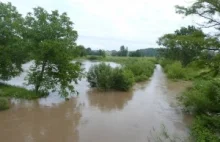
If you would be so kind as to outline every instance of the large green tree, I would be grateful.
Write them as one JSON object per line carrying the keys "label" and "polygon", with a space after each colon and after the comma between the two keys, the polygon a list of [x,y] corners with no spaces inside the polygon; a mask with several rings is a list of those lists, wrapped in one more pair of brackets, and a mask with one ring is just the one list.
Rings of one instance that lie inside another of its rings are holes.
{"label": "large green tree", "polygon": [[212,34],[213,37],[207,40],[206,41],[207,46],[206,47],[208,51],[215,50],[219,53],[218,54],[210,58],[207,58],[211,55],[210,54],[206,54],[206,56],[203,56],[199,59],[202,59],[204,63],[210,67],[214,72],[214,75],[218,75],[220,71],[220,53],[219,55],[220,47],[219,37],[220,33],[220,0],[196,0],[193,4],[188,7],[180,6],[176,6],[176,12],[180,14],[184,14],[185,16],[196,15],[199,17],[204,19],[206,21],[202,23],[197,23],[203,28],[213,28],[217,30],[217,34]]}
{"label": "large green tree", "polygon": [[59,92],[62,96],[67,97],[70,92],[75,92],[73,82],[77,83],[77,79],[81,73],[80,65],[76,63],[71,63],[72,56],[70,50],[76,46],[75,42],[77,38],[77,32],[73,28],[73,24],[69,18],[66,13],[58,14],[60,13],[56,10],[49,13],[44,9],[40,7],[34,8],[34,13],[28,13],[25,19],[25,24],[26,32],[25,37],[28,38],[30,47],[32,52],[32,57],[34,60],[34,65],[32,66],[28,75],[28,85],[34,85],[36,93],[42,92],[47,92],[50,90],[54,91],[59,87]]}
{"label": "large green tree", "polygon": [[23,19],[21,14],[19,14],[15,7],[10,3],[4,3],[0,2],[0,79],[5,80],[7,80],[19,74],[22,70],[21,65],[23,62],[24,56],[23,39],[22,35],[23,27]]}
{"label": "large green tree", "polygon": [[186,28],[187,27],[183,27],[179,30],[176,30],[174,33],[170,34],[166,34],[158,39],[158,44],[164,46],[165,48],[166,49],[162,49],[161,55],[167,58],[174,60],[179,60],[184,66],[188,64],[200,54],[202,50],[206,48],[206,35],[201,31],[203,30],[198,29],[193,26],[189,26]]}

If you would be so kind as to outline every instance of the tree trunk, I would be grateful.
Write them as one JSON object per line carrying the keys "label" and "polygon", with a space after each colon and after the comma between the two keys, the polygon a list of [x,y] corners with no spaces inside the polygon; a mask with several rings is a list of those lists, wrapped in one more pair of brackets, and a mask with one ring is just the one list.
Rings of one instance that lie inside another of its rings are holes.
{"label": "tree trunk", "polygon": [[43,62],[40,74],[38,78],[37,79],[37,80],[35,87],[35,91],[37,95],[39,92],[39,88],[40,88],[43,77],[44,72],[46,64],[46,61],[43,61]]}

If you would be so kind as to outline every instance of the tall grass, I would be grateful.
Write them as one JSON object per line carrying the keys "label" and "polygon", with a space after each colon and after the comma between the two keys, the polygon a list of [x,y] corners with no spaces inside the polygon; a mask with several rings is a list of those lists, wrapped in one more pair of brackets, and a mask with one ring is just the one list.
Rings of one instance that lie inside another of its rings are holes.
{"label": "tall grass", "polygon": [[27,99],[34,99],[42,97],[48,95],[44,93],[40,93],[39,95],[36,95],[36,93],[34,91],[25,89],[25,88],[14,86],[9,85],[1,83],[0,84],[0,97],[18,98]]}

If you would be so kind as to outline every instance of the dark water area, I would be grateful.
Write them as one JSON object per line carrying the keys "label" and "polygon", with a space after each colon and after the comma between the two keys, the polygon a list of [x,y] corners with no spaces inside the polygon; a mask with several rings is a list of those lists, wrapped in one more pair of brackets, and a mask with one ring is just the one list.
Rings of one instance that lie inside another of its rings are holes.
{"label": "dark water area", "polygon": [[[11,108],[8,110],[0,112],[0,141],[5,142],[82,142],[141,142],[154,141],[154,137],[160,133],[161,125],[164,125],[170,134],[183,138],[188,136],[189,131],[187,127],[191,120],[191,116],[186,115],[182,112],[177,100],[176,97],[189,86],[192,84],[190,82],[182,81],[175,82],[167,80],[167,79],[160,65],[157,65],[153,75],[149,81],[136,84],[130,92],[119,92],[115,91],[105,92],[101,92],[95,89],[91,89],[86,79],[82,79],[76,86],[76,89],[79,93],[79,95],[72,95],[69,101],[65,101],[65,99],[60,97],[56,92],[52,93],[47,97],[32,101],[12,99],[11,102]],[[26,74],[25,71],[20,77],[16,77],[6,83],[23,86],[24,78]],[[84,61],[83,66],[87,71],[90,66],[98,62],[94,62]],[[24,65],[23,67],[26,71],[31,64],[31,62]],[[114,67],[119,65],[111,62],[109,64]]]}

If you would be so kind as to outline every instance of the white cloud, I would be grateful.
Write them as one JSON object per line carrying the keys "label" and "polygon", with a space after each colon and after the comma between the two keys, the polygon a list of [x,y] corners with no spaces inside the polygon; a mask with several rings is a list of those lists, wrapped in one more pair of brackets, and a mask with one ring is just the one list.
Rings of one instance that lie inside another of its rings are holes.
{"label": "white cloud", "polygon": [[134,50],[140,48],[145,48],[154,46],[157,47],[156,41],[159,37],[166,33],[174,31],[182,26],[186,26],[195,23],[193,18],[182,18],[182,16],[175,13],[174,5],[187,5],[192,3],[192,0],[123,0],[55,0],[40,0],[36,1],[22,0],[10,0],[23,14],[29,11],[34,7],[41,6],[48,10],[57,9],[62,12],[67,12],[70,17],[75,24],[75,27],[79,34],[78,43],[94,48],[113,49],[118,49],[123,44]]}

